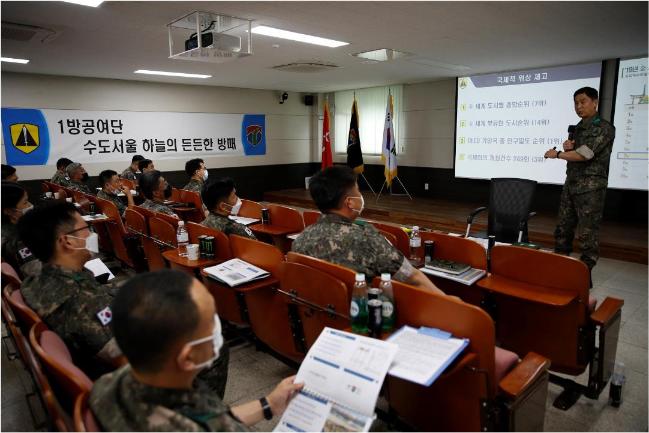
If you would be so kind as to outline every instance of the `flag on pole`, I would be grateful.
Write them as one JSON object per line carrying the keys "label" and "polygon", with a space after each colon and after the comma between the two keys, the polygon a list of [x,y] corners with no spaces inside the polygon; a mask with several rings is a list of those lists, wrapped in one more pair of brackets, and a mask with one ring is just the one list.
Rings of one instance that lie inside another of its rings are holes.
{"label": "flag on pole", "polygon": [[328,100],[325,99],[324,106],[323,132],[322,141],[322,156],[321,169],[324,169],[333,165],[331,146],[330,136],[329,115],[329,111]]}
{"label": "flag on pole", "polygon": [[347,153],[347,164],[358,174],[363,173],[364,167],[359,132],[359,127],[357,105],[355,98],[354,98],[348,138]]}
{"label": "flag on pole", "polygon": [[393,116],[393,97],[389,91],[386,110],[382,148],[382,154],[381,158],[384,164],[384,173],[387,185],[390,186],[393,178],[397,176],[397,169],[396,146],[394,137]]}

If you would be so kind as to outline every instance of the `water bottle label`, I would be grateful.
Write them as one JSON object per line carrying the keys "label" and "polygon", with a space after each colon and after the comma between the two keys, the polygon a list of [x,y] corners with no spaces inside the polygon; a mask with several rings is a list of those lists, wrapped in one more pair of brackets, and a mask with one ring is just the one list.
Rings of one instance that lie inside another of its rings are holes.
{"label": "water bottle label", "polygon": [[384,300],[382,304],[382,315],[384,318],[388,318],[392,316],[394,312],[394,307],[392,303],[390,301]]}
{"label": "water bottle label", "polygon": [[350,305],[350,316],[353,318],[357,317],[359,315],[360,309],[358,303],[355,301],[353,299]]}
{"label": "water bottle label", "polygon": [[410,247],[414,248],[418,248],[421,247],[421,240],[420,238],[410,239]]}

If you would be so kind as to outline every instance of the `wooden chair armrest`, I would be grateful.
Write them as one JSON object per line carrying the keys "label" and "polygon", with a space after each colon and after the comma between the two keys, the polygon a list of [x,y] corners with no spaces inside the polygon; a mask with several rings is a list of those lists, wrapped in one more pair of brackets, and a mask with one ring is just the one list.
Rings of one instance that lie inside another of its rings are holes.
{"label": "wooden chair armrest", "polygon": [[550,360],[540,355],[533,352],[529,352],[520,363],[501,380],[499,384],[499,389],[501,394],[510,399],[515,399],[520,395],[531,385],[536,381],[538,377],[549,369],[550,365]]}
{"label": "wooden chair armrest", "polygon": [[607,297],[600,305],[591,315],[590,317],[593,322],[600,327],[608,324],[621,309],[624,304],[623,300],[615,298]]}

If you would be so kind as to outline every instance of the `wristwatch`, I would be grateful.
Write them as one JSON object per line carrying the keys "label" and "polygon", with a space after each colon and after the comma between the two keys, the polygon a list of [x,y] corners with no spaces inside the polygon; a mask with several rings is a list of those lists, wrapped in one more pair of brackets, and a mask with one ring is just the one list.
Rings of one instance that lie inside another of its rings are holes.
{"label": "wristwatch", "polygon": [[561,151],[557,151],[556,158],[559,159],[559,155],[563,152]]}
{"label": "wristwatch", "polygon": [[259,400],[262,407],[264,419],[269,420],[273,419],[273,415],[272,410],[269,403],[266,398],[267,397],[263,397],[259,399]]}

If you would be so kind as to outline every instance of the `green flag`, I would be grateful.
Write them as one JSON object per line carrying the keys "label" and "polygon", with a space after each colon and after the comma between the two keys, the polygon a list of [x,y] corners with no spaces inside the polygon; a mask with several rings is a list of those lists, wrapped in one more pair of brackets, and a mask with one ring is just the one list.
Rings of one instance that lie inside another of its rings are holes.
{"label": "green flag", "polygon": [[357,104],[355,99],[354,99],[350,124],[347,149],[347,164],[357,173],[363,173],[364,169],[364,166],[360,140],[358,118]]}

